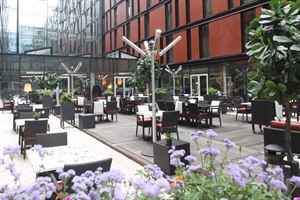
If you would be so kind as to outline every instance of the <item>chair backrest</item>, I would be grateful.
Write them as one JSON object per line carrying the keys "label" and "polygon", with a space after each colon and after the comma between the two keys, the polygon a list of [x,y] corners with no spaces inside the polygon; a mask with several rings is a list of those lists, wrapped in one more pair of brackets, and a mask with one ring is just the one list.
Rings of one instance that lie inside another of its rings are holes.
{"label": "chair backrest", "polygon": [[166,110],[166,106],[165,101],[159,101],[155,102],[157,103],[159,110],[161,110],[165,111]]}
{"label": "chair backrest", "polygon": [[189,103],[188,106],[189,110],[189,114],[192,115],[198,115],[199,113],[199,109],[197,104],[195,103]]}
{"label": "chair backrest", "polygon": [[202,101],[198,101],[198,105],[208,105],[209,103],[209,101],[207,100],[200,100]]}
{"label": "chair backrest", "polygon": [[192,98],[187,101],[190,103],[197,103],[197,99]]}
{"label": "chair backrest", "polygon": [[176,126],[178,125],[179,111],[165,111],[167,112],[163,112],[162,121],[162,127],[169,127]]}
{"label": "chair backrest", "polygon": [[0,101],[0,107],[1,109],[5,106],[3,106],[3,102],[1,98]]}
{"label": "chair backrest", "polygon": [[43,146],[43,147],[47,147],[62,146],[67,145],[67,132],[62,132],[58,133],[54,133],[40,134],[36,134],[36,144],[39,144]]}
{"label": "chair backrest", "polygon": [[149,106],[147,105],[140,105],[136,106],[136,112],[149,112],[150,110],[149,111]]}
{"label": "chair backrest", "polygon": [[[112,158],[108,158],[106,159],[90,162],[81,163],[71,164],[66,164],[65,163],[63,171],[67,171],[71,169],[75,171],[75,175],[79,176],[87,171],[91,171],[94,172],[100,167],[102,168],[102,172],[106,172],[110,170],[111,165],[112,161]],[[68,181],[67,184],[68,188],[67,188],[66,192],[71,193],[72,193],[72,188],[71,190],[72,182],[72,178],[73,180],[72,176]]]}
{"label": "chair backrest", "polygon": [[33,138],[35,137],[37,133],[46,133],[47,131],[48,120],[46,119],[42,119],[44,120],[25,120],[25,124],[24,135],[25,138],[30,137],[28,138]]}
{"label": "chair backrest", "polygon": [[188,103],[188,96],[179,96],[179,101],[181,101],[187,103]]}
{"label": "chair backrest", "polygon": [[174,101],[179,101],[179,96],[173,96],[173,101],[176,102]]}
{"label": "chair backrest", "polygon": [[20,112],[33,112],[33,108],[17,108],[17,112],[19,113]]}
{"label": "chair backrest", "polygon": [[114,113],[118,112],[117,111],[117,102],[115,101],[109,101],[111,102],[107,102],[106,105],[106,109],[105,109],[107,114]]}
{"label": "chair backrest", "polygon": [[220,106],[220,102],[222,102],[217,100],[212,100],[211,102],[211,106],[219,107]]}
{"label": "chair backrest", "polygon": [[104,105],[103,101],[96,101],[98,102],[93,102],[93,114],[97,115],[101,115],[104,114]]}
{"label": "chair backrest", "polygon": [[18,119],[29,119],[34,118],[34,112],[18,112]]}
{"label": "chair backrest", "polygon": [[41,114],[40,118],[49,118],[49,111],[50,113],[49,108],[37,108],[36,107],[35,112],[41,112]]}
{"label": "chair backrest", "polygon": [[173,101],[166,101],[166,107],[167,111],[175,111],[175,105]]}
{"label": "chair backrest", "polygon": [[17,111],[19,109],[25,108],[29,108],[29,104],[18,104],[16,107]]}
{"label": "chair backrest", "polygon": [[233,101],[235,107],[241,106],[241,103],[245,102],[244,101],[242,97],[238,98],[235,98]]}

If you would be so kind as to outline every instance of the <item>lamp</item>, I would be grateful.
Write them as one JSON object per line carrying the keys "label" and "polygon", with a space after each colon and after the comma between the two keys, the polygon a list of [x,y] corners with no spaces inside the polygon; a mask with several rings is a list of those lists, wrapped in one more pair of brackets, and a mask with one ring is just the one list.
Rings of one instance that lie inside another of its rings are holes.
{"label": "lamp", "polygon": [[182,66],[180,65],[176,71],[175,69],[171,70],[167,64],[165,70],[166,71],[173,76],[173,96],[175,96],[175,75],[179,73],[179,71],[183,70],[182,69]]}
{"label": "lamp", "polygon": [[29,92],[33,91],[32,90],[32,87],[30,83],[25,83],[24,86],[24,92],[28,93],[27,94],[27,96],[26,103],[29,99]]}

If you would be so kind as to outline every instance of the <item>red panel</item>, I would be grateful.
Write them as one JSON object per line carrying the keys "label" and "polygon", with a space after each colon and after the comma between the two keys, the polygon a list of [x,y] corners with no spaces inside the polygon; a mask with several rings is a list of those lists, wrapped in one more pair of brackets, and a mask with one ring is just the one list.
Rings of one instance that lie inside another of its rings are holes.
{"label": "red panel", "polygon": [[182,38],[178,43],[174,45],[173,49],[174,57],[174,63],[178,62],[182,62],[187,60],[187,45],[186,47],[187,42],[186,32],[184,29],[184,31],[177,33],[173,35],[173,40],[174,40],[179,36],[183,37]]}
{"label": "red panel", "polygon": [[142,12],[146,10],[147,6],[147,1],[145,0],[139,1],[140,3],[140,12]]}
{"label": "red panel", "polygon": [[165,7],[161,6],[151,12],[150,13],[150,35],[154,35],[156,30],[157,29],[161,29],[162,32],[166,31],[165,30],[165,15],[164,8]]}
{"label": "red panel", "polygon": [[159,0],[152,0],[152,6],[160,2],[159,1]]}
{"label": "red panel", "polygon": [[179,0],[181,1],[178,2],[179,6],[179,25],[181,26],[186,24],[186,1]]}
{"label": "red panel", "polygon": [[236,15],[231,16],[215,21],[211,22],[209,25],[210,50],[210,57],[215,57],[228,55],[237,54],[242,52],[241,45],[241,33],[240,14],[236,14]]}
{"label": "red panel", "polygon": [[236,7],[240,6],[240,0],[234,0],[234,7]]}
{"label": "red panel", "polygon": [[217,1],[215,0],[213,3],[213,11],[214,9],[213,13],[215,14],[228,10],[228,2],[226,1],[221,1],[217,0]]}
{"label": "red panel", "polygon": [[111,12],[108,12],[106,16],[107,16],[108,20],[108,30],[112,29],[111,28],[111,19],[110,15],[111,17]]}
{"label": "red panel", "polygon": [[105,37],[105,52],[107,52],[111,50],[110,47],[110,34],[106,34]]}
{"label": "red panel", "polygon": [[191,22],[196,21],[203,18],[203,11],[202,0],[190,0],[190,20]]}
{"label": "red panel", "polygon": [[130,26],[131,27],[130,30],[131,35],[130,36],[131,41],[134,42],[138,41],[138,19],[133,20],[135,21],[131,21]]}
{"label": "red panel", "polygon": [[126,1],[122,2],[122,3],[118,5],[117,9],[118,15],[118,24],[119,24],[123,23],[126,19]]}
{"label": "red panel", "polygon": [[104,1],[104,12],[106,12],[109,8],[110,10],[110,1]]}
{"label": "red panel", "polygon": [[191,54],[192,60],[196,60],[199,59],[199,50],[200,52],[199,45],[199,28],[197,27],[191,29]]}
{"label": "red panel", "polygon": [[123,47],[122,35],[123,36],[124,36],[123,29],[123,27],[120,27],[117,31],[117,48],[122,47]]}
{"label": "red panel", "polygon": [[138,1],[140,0],[132,0],[134,5],[133,10],[134,8],[134,15],[135,17],[138,13]]}

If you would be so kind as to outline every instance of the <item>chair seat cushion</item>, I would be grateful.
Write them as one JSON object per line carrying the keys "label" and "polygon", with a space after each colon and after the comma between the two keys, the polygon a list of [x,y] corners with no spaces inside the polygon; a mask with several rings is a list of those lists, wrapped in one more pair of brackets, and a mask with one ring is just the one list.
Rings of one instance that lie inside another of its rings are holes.
{"label": "chair seat cushion", "polygon": [[153,120],[150,118],[144,118],[144,120],[142,119],[138,119],[138,122],[149,122]]}
{"label": "chair seat cushion", "polygon": [[238,108],[237,111],[250,111],[251,109],[252,108],[240,107],[242,108]]}
{"label": "chair seat cushion", "polygon": [[[283,121],[276,121],[272,120],[270,123],[270,125],[272,128],[276,128],[283,129],[285,128],[285,122]],[[291,123],[291,130],[298,131],[300,131],[300,124],[298,123]]]}

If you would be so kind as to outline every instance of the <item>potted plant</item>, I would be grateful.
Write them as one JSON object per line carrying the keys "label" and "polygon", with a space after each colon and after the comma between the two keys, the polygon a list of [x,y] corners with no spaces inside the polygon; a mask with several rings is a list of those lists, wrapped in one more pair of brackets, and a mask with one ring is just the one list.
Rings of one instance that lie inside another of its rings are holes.
{"label": "potted plant", "polygon": [[156,100],[166,100],[167,98],[167,92],[165,88],[156,88],[155,91],[156,96]]}
{"label": "potted plant", "polygon": [[60,109],[61,127],[65,128],[64,127],[64,121],[66,121],[70,120],[73,125],[75,124],[75,106],[73,100],[73,95],[70,93],[64,92],[60,97],[61,104],[60,105]]}
{"label": "potted plant", "polygon": [[212,87],[209,87],[207,93],[208,91],[208,95],[204,95],[204,99],[209,101],[210,104],[212,100],[218,100],[218,96],[217,94],[218,90]]}
{"label": "potted plant", "polygon": [[44,80],[46,89],[50,90],[51,91],[55,90],[56,88],[56,97],[57,105],[59,105],[58,102],[59,104],[59,99],[58,95],[59,91],[58,92],[59,88],[58,90],[59,83],[60,79],[59,81],[59,76],[55,73],[50,73],[46,75],[43,80]]}
{"label": "potted plant", "polygon": [[114,94],[111,88],[107,88],[104,93],[104,94],[107,101],[108,96],[113,96]]}
{"label": "potted plant", "polygon": [[172,140],[173,136],[172,138],[172,133],[164,133],[161,138],[162,140],[163,138],[166,142],[167,147],[168,146],[172,146]]}
{"label": "potted plant", "polygon": [[[247,29],[248,35],[248,41],[246,45],[247,54],[254,63],[255,65],[247,75],[250,80],[248,87],[249,91],[255,98],[264,99],[271,101],[276,101],[285,107],[285,114],[286,118],[285,125],[285,149],[287,153],[287,157],[288,161],[293,162],[293,155],[291,147],[291,115],[290,100],[296,99],[296,98],[300,93],[300,53],[299,34],[300,30],[299,13],[300,1],[275,0],[271,0],[270,3],[272,10],[262,9],[260,17],[253,20]],[[299,174],[299,165],[298,162],[296,167]]]}
{"label": "potted plant", "polygon": [[213,88],[214,87],[209,87],[208,90],[208,94],[212,95],[216,95],[217,93],[217,89]]}
{"label": "potted plant", "polygon": [[41,114],[41,112],[35,112],[34,115],[34,119],[37,120],[40,118]]}

